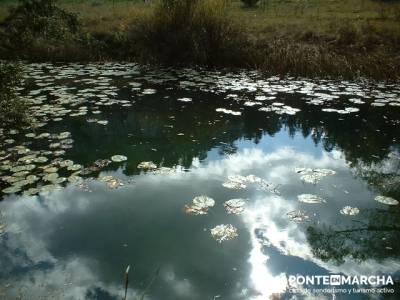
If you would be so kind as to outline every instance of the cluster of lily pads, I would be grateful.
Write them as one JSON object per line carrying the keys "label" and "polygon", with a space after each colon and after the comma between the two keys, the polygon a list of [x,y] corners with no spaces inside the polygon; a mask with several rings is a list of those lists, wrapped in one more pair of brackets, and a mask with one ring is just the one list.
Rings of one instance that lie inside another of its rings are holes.
{"label": "cluster of lily pads", "polygon": [[[250,183],[258,189],[276,194],[280,194],[276,185],[254,175],[249,175],[245,176],[239,175],[229,175],[228,180],[222,184],[225,188],[234,189],[246,189]],[[295,173],[300,174],[300,179],[306,183],[317,184],[323,178],[327,176],[336,174],[335,170],[325,169],[295,168]],[[185,212],[189,214],[198,215],[204,215],[208,213],[209,209],[215,205],[215,200],[206,196],[198,196],[193,199],[192,203],[185,206]],[[224,206],[228,214],[239,214],[244,213],[247,199],[236,198],[224,202]],[[301,194],[297,196],[297,201],[307,204],[318,204],[327,203],[326,199],[318,195],[310,194]],[[306,222],[311,220],[311,216],[304,211],[299,210],[286,213],[289,220],[299,223]],[[360,208],[349,206],[345,206],[340,210],[340,214],[350,216],[354,216],[360,214]],[[377,195],[374,200],[387,205],[397,205],[400,203],[397,200],[387,196]],[[232,231],[233,225],[229,224],[218,228],[222,233],[224,226],[228,226],[227,231],[233,233],[230,239],[237,236],[237,230]],[[230,235],[221,233],[224,238],[220,240],[213,235],[218,241],[228,240]]]}
{"label": "cluster of lily pads", "polygon": [[[101,106],[119,105],[123,107],[130,107],[136,101],[132,99],[117,99],[119,89],[127,88],[138,97],[145,95],[152,95],[157,93],[157,85],[173,85],[184,91],[201,91],[224,95],[228,101],[226,108],[216,108],[217,112],[236,116],[240,116],[244,107],[256,106],[261,111],[292,115],[296,114],[300,109],[281,102],[275,101],[282,95],[290,95],[295,93],[301,96],[308,105],[321,106],[322,111],[343,114],[357,113],[362,105],[371,105],[375,107],[389,106],[396,107],[400,106],[400,89],[395,85],[369,85],[367,89],[363,84],[344,81],[338,83],[327,80],[318,80],[270,77],[266,78],[259,72],[240,72],[236,73],[204,70],[180,69],[173,70],[153,69],[130,63],[124,64],[109,63],[101,64],[73,64],[60,65],[46,64],[26,64],[27,73],[26,80],[39,88],[29,90],[26,97],[33,105],[33,116],[49,116],[49,120],[61,121],[64,116],[80,116],[101,114]],[[192,97],[180,97],[175,100],[182,103],[193,102]],[[107,120],[100,120],[91,116],[87,121],[96,122],[103,125],[107,125]],[[65,80],[73,80],[73,85],[67,84]],[[47,95],[52,96],[49,103]]]}
{"label": "cluster of lily pads", "polygon": [[[5,151],[0,152],[4,155],[0,159],[2,164],[0,167],[1,181],[9,186],[2,189],[2,193],[8,194],[21,192],[25,195],[31,196],[43,192],[47,192],[61,188],[63,183],[80,184],[85,180],[82,176],[91,174],[99,171],[113,162],[121,162],[126,160],[126,157],[119,155],[113,156],[111,160],[105,159],[96,160],[91,166],[85,168],[71,160],[62,158],[65,152],[60,150],[50,150],[59,148],[63,145],[71,145],[73,141],[69,132],[63,132],[59,134],[52,134],[44,133],[37,135],[33,134],[29,135],[29,139],[46,139],[49,144],[49,150],[33,150],[23,145],[12,146]],[[15,142],[10,143],[11,145]]]}
{"label": "cluster of lily pads", "polygon": [[278,186],[259,177],[251,174],[251,175],[244,176],[238,175],[229,175],[228,177],[228,181],[224,182],[222,185],[227,188],[232,189],[246,189],[248,185],[252,185],[256,186],[257,189],[279,194],[278,187]]}
{"label": "cluster of lily pads", "polygon": [[[210,209],[215,206],[215,200],[205,195],[201,195],[194,198],[191,204],[185,205],[184,209],[187,214],[198,215],[206,215]],[[222,224],[216,226],[210,230],[212,236],[215,240],[219,242],[231,240],[238,236],[237,229],[231,224]],[[223,204],[226,209],[228,214],[240,214],[244,211],[245,201],[244,199],[230,199]]]}
{"label": "cluster of lily pads", "polygon": [[[300,168],[295,168],[295,172],[301,175],[300,179],[306,183],[317,184],[323,177],[336,174],[336,172],[332,170],[328,169],[322,169]],[[328,203],[325,199],[317,195],[311,194],[302,194],[297,196],[298,201],[309,204]],[[296,222],[301,222],[310,220],[310,216],[302,211],[294,211],[287,214],[290,219]],[[345,215],[354,216],[360,214],[360,209],[356,207],[346,206],[340,210],[341,215]],[[395,199],[388,197],[380,195],[375,197],[375,200],[381,203],[389,205],[397,205],[400,203]]]}

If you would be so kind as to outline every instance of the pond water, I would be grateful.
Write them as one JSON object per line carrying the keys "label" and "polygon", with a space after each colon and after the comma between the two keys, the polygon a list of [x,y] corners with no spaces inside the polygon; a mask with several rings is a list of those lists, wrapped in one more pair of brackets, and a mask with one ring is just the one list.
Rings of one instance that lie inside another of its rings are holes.
{"label": "pond water", "polygon": [[[400,199],[400,86],[393,85],[267,77],[255,72],[219,72],[168,69],[156,70],[132,64],[71,64],[65,65],[27,64],[24,84],[18,92],[30,102],[29,112],[36,120],[35,130],[0,130],[0,191],[0,299],[125,299],[125,270],[130,266],[126,299],[170,300],[189,299],[370,299],[399,299],[400,253],[400,209],[398,203]],[[350,294],[322,290],[310,296],[304,288],[364,288],[372,286],[363,284],[335,286],[288,281],[290,275],[299,275],[392,276],[395,285],[388,283],[377,285],[388,289],[384,293],[372,295],[354,291]]]}

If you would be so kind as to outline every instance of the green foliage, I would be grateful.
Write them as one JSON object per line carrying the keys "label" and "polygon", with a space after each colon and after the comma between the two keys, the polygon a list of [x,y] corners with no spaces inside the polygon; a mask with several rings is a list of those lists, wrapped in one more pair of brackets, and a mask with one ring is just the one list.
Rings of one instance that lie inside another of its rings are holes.
{"label": "green foliage", "polygon": [[69,43],[78,41],[80,37],[80,25],[76,15],[68,12],[56,6],[54,0],[21,0],[19,6],[11,10],[10,14],[1,25],[0,37],[2,40],[1,45],[3,52],[8,52],[15,51],[15,52],[29,55],[30,51],[34,52],[38,48],[56,49]]}
{"label": "green foliage", "polygon": [[27,115],[27,109],[26,105],[22,100],[17,97],[16,92],[16,87],[21,79],[21,71],[19,67],[15,65],[3,63],[0,63],[0,127],[10,127],[8,126],[16,127],[24,126],[29,123],[29,119]]}
{"label": "green foliage", "polygon": [[241,58],[246,42],[244,36],[227,11],[227,2],[223,0],[165,0],[160,2],[151,15],[134,26],[130,34],[130,38],[138,51],[139,56],[162,63],[173,64],[198,64],[212,66],[224,64],[236,65]]}

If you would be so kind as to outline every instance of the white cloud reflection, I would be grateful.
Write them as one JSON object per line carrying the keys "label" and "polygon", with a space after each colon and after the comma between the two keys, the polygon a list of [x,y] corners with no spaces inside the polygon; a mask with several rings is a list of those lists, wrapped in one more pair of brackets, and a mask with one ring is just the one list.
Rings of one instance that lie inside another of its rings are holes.
{"label": "white cloud reflection", "polygon": [[[246,258],[249,265],[248,282],[246,287],[241,286],[236,299],[268,299],[276,293],[284,293],[288,287],[286,276],[290,275],[291,265],[277,268],[274,259],[287,256],[297,257],[331,272],[352,275],[370,275],[378,272],[393,273],[400,269],[399,261],[387,260],[379,263],[371,259],[359,263],[349,259],[339,267],[332,262],[324,262],[314,257],[303,229],[297,224],[288,220],[286,214],[300,207],[294,196],[300,191],[311,190],[332,195],[337,192],[332,182],[338,186],[348,184],[354,187],[354,191],[362,196],[370,194],[363,183],[352,177],[346,162],[340,152],[336,151],[332,154],[324,152],[317,157],[306,153],[300,153],[291,148],[284,148],[268,154],[258,149],[246,149],[218,161],[212,161],[203,165],[195,158],[191,172],[166,175],[142,175],[135,178],[136,186],[126,188],[133,190],[126,195],[137,194],[134,189],[155,187],[177,189],[183,186],[187,189],[193,189],[192,193],[207,189],[211,191],[224,189],[221,184],[231,174],[245,175],[254,174],[283,187],[281,196],[249,189],[247,197],[251,199],[244,214],[239,217],[250,237],[249,243],[251,247]],[[29,269],[19,280],[15,287],[31,293],[33,299],[51,291],[58,294],[60,299],[84,299],[87,295],[89,288],[97,288],[119,298],[123,294],[122,285],[103,281],[99,278],[97,267],[103,262],[83,256],[77,256],[73,253],[59,260],[49,248],[49,233],[57,232],[58,228],[54,228],[60,216],[68,212],[85,216],[84,212],[93,209],[94,196],[76,192],[75,188],[69,187],[61,191],[41,197],[10,199],[1,203],[1,208],[7,220],[8,239],[6,243],[10,261],[1,261],[0,266],[7,268],[11,265]],[[161,280],[176,294],[176,299],[188,299],[200,291],[190,279],[171,265],[162,272]],[[323,180],[318,186],[304,185],[294,171],[294,167],[327,168],[332,169],[342,175]],[[318,217],[328,222],[338,216],[334,211],[321,209]],[[46,268],[32,267],[44,262],[52,267]],[[203,182],[216,181],[215,186],[209,187]],[[135,296],[136,291],[130,288],[130,299]],[[23,251],[24,255],[13,255],[19,251]],[[270,254],[271,249],[280,254]],[[339,198],[337,208],[342,206]],[[223,243],[215,247],[225,247]],[[107,203],[100,201],[96,205]],[[125,195],[121,191],[120,198]],[[111,201],[121,201],[119,198]],[[58,234],[64,234],[61,229]],[[163,217],[162,210],[159,217]],[[371,205],[377,204],[371,201]]]}

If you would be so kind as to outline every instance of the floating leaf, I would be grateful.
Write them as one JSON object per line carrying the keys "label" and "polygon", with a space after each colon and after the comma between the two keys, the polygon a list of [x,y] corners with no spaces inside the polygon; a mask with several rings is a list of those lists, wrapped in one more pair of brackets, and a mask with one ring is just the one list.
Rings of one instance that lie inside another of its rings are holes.
{"label": "floating leaf", "polygon": [[96,122],[101,125],[105,125],[104,126],[108,124],[108,121],[106,120],[101,120]]}
{"label": "floating leaf", "polygon": [[43,180],[51,182],[53,182],[57,180],[59,176],[57,173],[50,173],[46,175],[43,178]]}
{"label": "floating leaf", "polygon": [[73,175],[72,175],[67,178],[68,182],[75,184],[78,184],[83,182],[83,178],[79,176]]}
{"label": "floating leaf", "polygon": [[177,101],[184,102],[192,102],[192,99],[190,98],[178,98]]}
{"label": "floating leaf", "polygon": [[227,188],[232,189],[237,189],[237,190],[241,189],[245,189],[247,186],[244,184],[239,182],[233,181],[226,181],[228,182],[224,182],[222,185]]}
{"label": "floating leaf", "polygon": [[309,221],[310,217],[306,212],[300,211],[290,211],[292,212],[288,212],[287,215],[290,220],[299,223]]}
{"label": "floating leaf", "polygon": [[399,201],[393,198],[379,195],[375,197],[375,200],[381,203],[388,205],[398,205],[399,203]]}
{"label": "floating leaf", "polygon": [[195,197],[192,201],[192,204],[188,205],[185,205],[185,212],[189,214],[198,215],[202,215],[207,214],[208,210],[215,205],[215,201],[211,198],[203,195]]}
{"label": "floating leaf", "polygon": [[34,159],[34,162],[39,163],[44,163],[48,161],[48,158],[47,158],[43,156],[39,157],[38,157]]}
{"label": "floating leaf", "polygon": [[326,200],[316,195],[310,194],[302,194],[297,196],[298,200],[299,201],[305,203],[313,204],[318,203],[326,203]]}
{"label": "floating leaf", "polygon": [[139,169],[150,170],[157,169],[157,165],[151,161],[146,161],[139,163],[137,167]]}
{"label": "floating leaf", "polygon": [[127,157],[122,155],[115,155],[111,157],[111,160],[114,162],[122,162],[127,160]]}
{"label": "floating leaf", "polygon": [[83,166],[79,164],[74,164],[69,166],[68,165],[67,170],[72,171],[77,171],[83,168]]}
{"label": "floating leaf", "polygon": [[3,193],[8,194],[16,193],[21,191],[21,186],[15,185],[10,187],[9,187],[2,190]]}
{"label": "floating leaf", "polygon": [[211,229],[211,234],[214,239],[220,243],[224,241],[232,240],[238,236],[237,230],[233,225],[229,224],[223,224],[215,227]]}
{"label": "floating leaf", "polygon": [[103,176],[99,178],[99,180],[105,183],[109,188],[114,189],[124,186],[124,183],[120,180],[111,176]]}
{"label": "floating leaf", "polygon": [[61,188],[61,186],[57,184],[48,184],[50,185],[45,185],[40,188],[40,192],[51,192],[56,190],[60,190]]}
{"label": "floating leaf", "polygon": [[347,206],[343,207],[340,211],[341,214],[345,215],[349,215],[353,216],[359,214],[360,210],[356,207]]}
{"label": "floating leaf", "polygon": [[336,174],[336,172],[332,170],[328,169],[321,169],[301,168],[295,168],[295,172],[300,174],[302,175],[300,179],[305,182],[315,184],[319,182],[323,177]]}
{"label": "floating leaf", "polygon": [[94,163],[94,165],[100,168],[103,168],[107,166],[111,163],[111,160],[105,159],[98,159],[100,160],[96,160]]}
{"label": "floating leaf", "polygon": [[73,165],[75,163],[71,160],[63,160],[65,161],[61,161],[59,164],[59,166],[63,168],[64,167],[69,167]]}
{"label": "floating leaf", "polygon": [[47,167],[49,168],[45,168],[43,171],[46,173],[54,173],[58,171],[58,168],[54,167]]}
{"label": "floating leaf", "polygon": [[217,108],[216,111],[219,112],[226,114],[228,114],[236,116],[240,116],[242,113],[240,112],[227,109],[221,108]]}
{"label": "floating leaf", "polygon": [[35,195],[39,193],[39,189],[35,188],[31,188],[29,189],[23,192],[25,193],[22,193],[26,196],[30,196]]}
{"label": "floating leaf", "polygon": [[224,203],[224,206],[229,214],[240,214],[244,211],[245,201],[246,200],[242,199],[238,198],[239,199],[233,199],[229,200]]}

